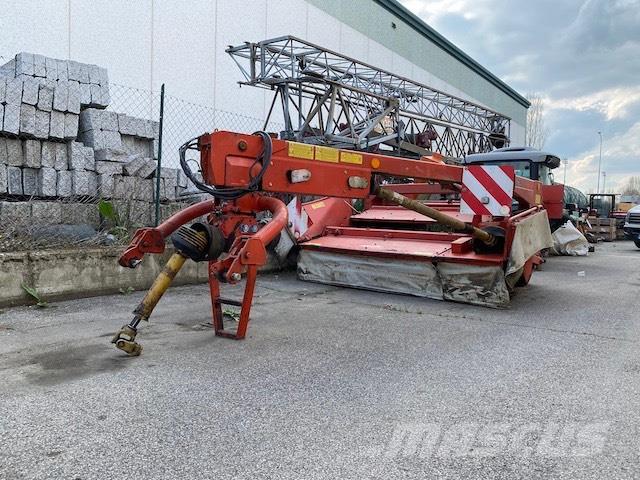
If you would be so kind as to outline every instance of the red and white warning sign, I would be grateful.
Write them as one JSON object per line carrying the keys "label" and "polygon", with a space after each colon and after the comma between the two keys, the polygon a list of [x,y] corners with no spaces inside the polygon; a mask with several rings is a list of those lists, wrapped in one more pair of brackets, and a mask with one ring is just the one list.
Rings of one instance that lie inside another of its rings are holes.
{"label": "red and white warning sign", "polygon": [[464,168],[462,179],[463,186],[460,203],[460,213],[476,215],[509,216],[511,209],[515,178],[514,168],[510,166],[490,165],[472,165]]}

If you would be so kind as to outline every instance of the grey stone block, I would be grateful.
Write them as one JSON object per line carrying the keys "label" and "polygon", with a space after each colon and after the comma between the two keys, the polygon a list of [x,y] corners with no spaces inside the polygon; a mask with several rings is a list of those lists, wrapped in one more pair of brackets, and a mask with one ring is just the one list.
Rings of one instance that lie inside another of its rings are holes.
{"label": "grey stone block", "polygon": [[149,202],[135,200],[130,203],[129,212],[129,222],[132,226],[137,227],[148,226],[152,224],[152,206]]}
{"label": "grey stone block", "polygon": [[57,194],[57,172],[55,169],[48,167],[43,167],[38,170],[38,195],[46,197],[55,197]]}
{"label": "grey stone block", "polygon": [[35,201],[31,203],[31,216],[32,222],[38,225],[54,225],[62,223],[62,204],[57,202]]}
{"label": "grey stone block", "polygon": [[118,120],[118,113],[106,110],[99,110],[101,113],[101,129],[105,130],[119,133]]}
{"label": "grey stone block", "polygon": [[69,81],[68,88],[68,95],[67,112],[78,114],[80,113],[81,95],[79,83],[75,81]]}
{"label": "grey stone block", "polygon": [[132,117],[133,129],[135,133],[133,133],[133,135],[140,138],[144,138],[145,130],[146,132],[145,125],[145,120],[140,118]]}
{"label": "grey stone block", "polygon": [[4,201],[0,203],[0,224],[5,225],[14,224],[23,222],[31,216],[31,206],[30,202],[12,202]]}
{"label": "grey stone block", "polygon": [[0,76],[11,77],[15,77],[15,57],[14,57],[6,63],[0,66]]}
{"label": "grey stone block", "polygon": [[1,131],[5,133],[16,135],[20,132],[20,104],[5,104],[4,107],[4,119]]}
{"label": "grey stone block", "polygon": [[63,112],[52,110],[50,117],[50,130],[49,134],[50,138],[55,139],[61,140],[65,138],[65,115]]}
{"label": "grey stone block", "polygon": [[53,58],[47,57],[45,57],[46,78],[50,80],[57,80],[57,60]]}
{"label": "grey stone block", "polygon": [[90,69],[91,65],[83,63],[80,63],[80,77],[79,81],[82,83],[90,83]]}
{"label": "grey stone block", "polygon": [[83,145],[81,142],[70,142],[68,145],[68,165],[70,170],[95,170],[95,162],[92,149]]}
{"label": "grey stone block", "polygon": [[88,108],[83,110],[80,114],[79,119],[79,132],[83,133],[90,130],[102,130],[102,111],[94,108]]}
{"label": "grey stone block", "polygon": [[72,60],[67,61],[68,71],[68,79],[71,81],[80,81],[81,79],[81,67],[80,63]]}
{"label": "grey stone block", "polygon": [[0,76],[0,103],[4,104],[5,103],[6,93],[6,83],[7,79],[4,77]]}
{"label": "grey stone block", "polygon": [[44,141],[41,148],[41,167],[47,167],[54,168],[55,166],[56,144],[52,142]]}
{"label": "grey stone block", "polygon": [[100,220],[99,211],[96,205],[92,203],[71,203],[63,206],[63,219],[64,223],[75,224],[88,224],[95,228],[98,228],[100,224]]}
{"label": "grey stone block", "polygon": [[136,177],[129,177],[117,175],[113,175],[113,190],[112,197],[116,199],[127,200],[133,199],[136,187]]}
{"label": "grey stone block", "polygon": [[47,77],[45,58],[43,55],[37,54],[33,54],[34,64],[34,76],[39,77]]}
{"label": "grey stone block", "polygon": [[108,78],[108,73],[106,68],[98,67],[99,69],[100,75],[100,79],[99,84],[102,86],[108,86],[109,83]]}
{"label": "grey stone block", "polygon": [[31,105],[35,106],[38,102],[38,95],[40,84],[35,78],[28,77],[23,80],[22,102]]}
{"label": "grey stone block", "polygon": [[6,78],[5,103],[7,104],[16,105],[20,106],[22,99],[22,88],[23,90],[22,80],[13,78]]}
{"label": "grey stone block", "polygon": [[57,111],[61,112],[65,112],[67,111],[69,92],[69,82],[65,80],[60,80],[54,91],[52,108]]}
{"label": "grey stone block", "polygon": [[90,105],[91,103],[91,95],[90,84],[81,83],[80,85],[79,83],[80,93],[80,100],[81,106],[85,107]]}
{"label": "grey stone block", "polygon": [[155,182],[153,179],[144,179],[136,177],[129,177],[136,179],[136,185],[134,197],[135,200],[139,200],[147,202],[152,202],[154,198],[154,194]]}
{"label": "grey stone block", "polygon": [[122,149],[95,149],[94,152],[96,161],[107,161],[112,162],[125,163],[129,161],[131,156],[129,153]]}
{"label": "grey stone block", "polygon": [[95,161],[95,170],[97,174],[102,175],[123,175],[123,164],[114,162],[104,161]]}
{"label": "grey stone block", "polygon": [[12,195],[23,195],[22,176],[22,171],[19,167],[13,166],[8,166],[8,193]]}
{"label": "grey stone block", "polygon": [[84,147],[82,143],[78,142],[68,142],[68,168],[71,170],[84,170],[85,168]]}
{"label": "grey stone block", "polygon": [[77,138],[78,134],[78,121],[79,115],[71,113],[66,113],[64,121],[64,138],[69,140]]}
{"label": "grey stone block", "polygon": [[52,143],[55,147],[55,159],[54,168],[59,171],[68,170],[68,160],[67,145],[62,143]]}
{"label": "grey stone block", "polygon": [[122,145],[121,138],[119,133],[105,130],[89,130],[81,134],[80,139],[84,144],[90,146],[96,150],[112,149],[113,150],[122,149]]}
{"label": "grey stone block", "polygon": [[126,135],[132,135],[132,136],[136,134],[135,123],[133,118],[125,114],[118,114],[118,118],[119,130],[121,134]]}
{"label": "grey stone block", "polygon": [[22,103],[20,107],[20,133],[26,136],[35,136],[35,114],[36,110],[34,106],[24,103]]}
{"label": "grey stone block", "polygon": [[34,71],[34,59],[32,53],[22,52],[16,55],[15,60],[15,72],[16,76],[20,75],[24,75],[33,76],[35,72]]}
{"label": "grey stone block", "polygon": [[97,175],[98,189],[98,193],[99,197],[104,198],[112,198],[114,190],[114,175],[107,173]]}
{"label": "grey stone block", "polygon": [[108,85],[101,85],[100,90],[101,102],[100,106],[104,107],[104,108],[108,107],[111,102],[110,92],[109,89]]}
{"label": "grey stone block", "polygon": [[53,97],[54,89],[47,85],[45,84],[39,86],[38,102],[37,107],[40,110],[49,112],[52,110],[53,102]]}
{"label": "grey stone block", "polygon": [[7,164],[11,166],[19,167],[24,165],[24,159],[23,152],[22,141],[18,139],[8,138],[6,139],[7,155]]}
{"label": "grey stone block", "polygon": [[145,157],[153,157],[152,146],[150,141],[146,139],[142,139],[129,135],[121,135],[124,149],[130,154],[134,154],[141,155]]}
{"label": "grey stone block", "polygon": [[88,64],[89,74],[89,83],[96,84],[100,85],[101,81],[101,75],[100,68],[96,65],[90,64],[89,66]]}
{"label": "grey stone block", "polygon": [[57,75],[57,80],[60,81],[67,81],[68,79],[68,62],[65,60],[56,60],[57,68],[56,67]]}
{"label": "grey stone block", "polygon": [[98,195],[98,187],[97,174],[94,172],[88,172],[88,185],[89,195],[94,196],[94,197]]}
{"label": "grey stone block", "polygon": [[57,197],[70,197],[72,194],[72,171],[58,171],[57,176]]}
{"label": "grey stone block", "polygon": [[91,101],[91,105],[94,107],[101,107],[102,105],[102,93],[100,85],[90,84]]}
{"label": "grey stone block", "polygon": [[6,139],[2,137],[0,137],[0,164],[6,165],[8,162]]}
{"label": "grey stone block", "polygon": [[28,168],[26,167],[22,169],[23,185],[23,194],[26,195],[34,195],[34,196],[38,194],[38,169],[34,168]]}
{"label": "grey stone block", "polygon": [[23,145],[24,159],[24,166],[32,168],[39,168],[41,165],[41,142],[38,140],[25,140]]}
{"label": "grey stone block", "polygon": [[82,196],[83,195],[89,195],[89,186],[90,182],[89,177],[91,172],[86,171],[82,170],[72,170],[72,195]]}
{"label": "grey stone block", "polygon": [[150,178],[155,174],[156,168],[156,162],[152,159],[146,158],[139,156],[134,156],[129,162],[124,165],[124,171],[125,175],[132,176],[137,176],[144,179]]}
{"label": "grey stone block", "polygon": [[50,112],[38,110],[36,110],[35,117],[35,130],[34,134],[36,138],[43,139],[49,138],[50,126]]}
{"label": "grey stone block", "polygon": [[90,147],[84,147],[85,164],[85,168],[88,170],[95,172],[96,165],[95,164],[95,159],[94,150]]}
{"label": "grey stone block", "polygon": [[3,194],[7,192],[8,183],[7,170],[7,166],[4,164],[0,164],[0,194]]}

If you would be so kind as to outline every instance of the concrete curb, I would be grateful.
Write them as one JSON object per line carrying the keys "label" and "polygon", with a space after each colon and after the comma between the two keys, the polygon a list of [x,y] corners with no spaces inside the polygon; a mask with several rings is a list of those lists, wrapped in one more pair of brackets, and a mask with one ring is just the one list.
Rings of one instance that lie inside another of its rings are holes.
{"label": "concrete curb", "polygon": [[[117,259],[122,251],[122,247],[85,248],[0,253],[0,308],[36,303],[22,288],[22,284],[34,288],[44,300],[49,301],[95,296],[116,293],[122,289],[147,290],[157,275],[173,252],[173,248],[168,248],[163,255],[147,255],[141,265],[134,270],[118,266]],[[207,262],[196,263],[189,260],[176,277],[174,284],[178,285],[204,283],[208,281]],[[271,256],[268,263],[260,271],[273,271],[281,269],[280,264]]]}

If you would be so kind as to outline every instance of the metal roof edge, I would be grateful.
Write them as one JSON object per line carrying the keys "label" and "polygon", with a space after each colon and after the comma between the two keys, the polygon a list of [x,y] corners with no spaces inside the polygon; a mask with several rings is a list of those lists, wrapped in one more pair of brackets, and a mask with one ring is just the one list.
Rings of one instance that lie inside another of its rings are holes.
{"label": "metal roof edge", "polygon": [[513,89],[443,36],[427,24],[416,15],[403,6],[396,0],[372,0],[400,19],[423,36],[431,41],[439,47],[508,95],[524,107],[529,107],[530,103],[527,99]]}

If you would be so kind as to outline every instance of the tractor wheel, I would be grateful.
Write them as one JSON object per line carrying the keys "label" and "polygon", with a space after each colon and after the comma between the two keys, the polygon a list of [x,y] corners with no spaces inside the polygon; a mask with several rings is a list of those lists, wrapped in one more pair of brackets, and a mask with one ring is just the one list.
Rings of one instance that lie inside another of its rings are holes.
{"label": "tractor wheel", "polygon": [[640,248],[640,240],[635,240],[634,242],[636,246],[636,247]]}

